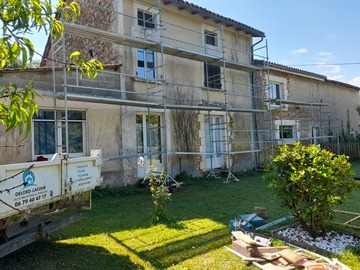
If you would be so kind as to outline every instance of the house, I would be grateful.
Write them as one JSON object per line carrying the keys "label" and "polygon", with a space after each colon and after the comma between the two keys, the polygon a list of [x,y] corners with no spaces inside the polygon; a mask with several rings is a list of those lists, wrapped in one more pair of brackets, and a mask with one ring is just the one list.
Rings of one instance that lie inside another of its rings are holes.
{"label": "house", "polygon": [[[81,2],[82,13],[75,24],[65,23],[65,34],[58,40],[48,40],[41,67],[20,72],[13,70],[0,70],[0,83],[15,82],[21,87],[30,80],[42,97],[38,99],[39,113],[34,117],[31,136],[22,141],[15,132],[7,133],[1,132],[0,145],[7,145],[0,159],[0,164],[50,158],[54,152],[67,152],[71,156],[88,155],[91,149],[102,149],[104,161],[103,169],[104,185],[112,187],[132,184],[145,176],[151,165],[155,166],[157,171],[165,170],[169,176],[174,176],[184,171],[192,175],[213,175],[217,169],[225,172],[229,180],[238,180],[231,172],[253,169],[265,160],[262,156],[276,139],[289,139],[291,131],[296,134],[299,124],[290,117],[284,122],[277,122],[282,119],[275,111],[279,109],[290,112],[289,104],[284,104],[284,99],[269,94],[269,85],[276,82],[275,76],[280,78],[272,93],[281,92],[281,88],[295,90],[285,92],[287,97],[297,99],[296,88],[301,87],[305,102],[310,85],[319,86],[313,89],[317,102],[327,104],[330,93],[319,89],[325,85],[333,92],[343,91],[341,102],[351,101],[355,107],[359,101],[353,99],[355,88],[326,80],[319,75],[293,70],[275,65],[263,66],[268,55],[254,62],[254,52],[263,46],[265,34],[261,31],[183,0],[142,1],[124,0],[88,0]],[[105,64],[105,69],[94,79],[89,79],[74,66],[67,72],[67,64],[69,53],[76,50],[82,51],[90,58],[94,57]],[[349,117],[354,113],[349,108]],[[314,77],[313,81],[306,77]]]}
{"label": "house", "polygon": [[265,130],[259,137],[260,148],[262,149],[262,161],[267,160],[269,155],[273,150],[275,145],[288,144],[292,144],[296,141],[307,143],[321,144],[323,147],[327,147],[329,143],[336,143],[340,140],[347,140],[352,138],[359,134],[359,116],[356,110],[359,103],[359,92],[360,88],[352,85],[337,81],[331,80],[325,76],[279,64],[260,60],[255,60],[255,64],[261,66],[268,66],[256,74],[256,79],[258,84],[267,86],[262,94],[265,102],[258,106],[269,110],[268,114],[259,115],[259,119],[257,121],[259,130]]}

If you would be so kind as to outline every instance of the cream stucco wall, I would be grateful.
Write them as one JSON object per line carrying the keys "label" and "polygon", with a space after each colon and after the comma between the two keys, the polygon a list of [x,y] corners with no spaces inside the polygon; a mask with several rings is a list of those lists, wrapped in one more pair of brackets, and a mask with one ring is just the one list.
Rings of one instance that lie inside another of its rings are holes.
{"label": "cream stucco wall", "polygon": [[[327,80],[322,76],[316,74],[312,75],[290,72],[275,70],[270,70],[270,81],[282,83],[285,87],[282,94],[283,98],[288,101],[308,103],[309,107],[301,104],[289,104],[283,105],[282,109],[276,106],[272,108],[272,116],[273,120],[279,119],[288,120],[297,120],[297,124],[299,129],[299,136],[302,138],[311,137],[311,119],[315,119],[315,125],[320,126],[324,126],[328,125],[328,131],[323,130],[321,135],[327,135],[331,134],[336,137],[337,134],[341,134],[343,130],[348,134],[348,125],[350,125],[350,132],[359,133],[359,116],[356,109],[359,103],[359,92],[357,88],[352,86]],[[267,75],[264,72],[263,81],[266,84]],[[316,106],[321,103],[330,105],[328,106]],[[265,92],[263,96],[268,96]],[[313,103],[313,106],[309,106]]]}
{"label": "cream stucco wall", "polygon": [[[114,74],[107,76],[101,73],[93,80],[82,80],[82,88],[69,87],[69,90],[84,95],[100,96],[101,89],[108,88],[104,95],[114,95],[118,98],[138,102],[144,101],[163,104],[165,96],[168,103],[195,106],[214,106],[221,107],[226,104],[232,108],[239,107],[246,109],[252,109],[251,88],[251,73],[244,71],[221,68],[222,89],[209,89],[204,87],[204,63],[198,60],[188,59],[174,55],[155,53],[158,82],[148,82],[137,77],[137,62],[136,47],[110,43],[94,39],[66,35],[66,54],[74,50],[82,50],[89,59],[90,51],[105,64],[122,64],[118,69],[114,69]],[[118,105],[90,102],[68,101],[68,110],[82,110],[86,112],[86,154],[89,154],[91,149],[102,149],[104,161],[103,172],[106,177],[103,185],[118,186],[135,183],[137,178],[136,112],[148,112],[147,107]],[[206,53],[219,57],[225,56],[229,61],[250,64],[251,36],[230,27],[223,27],[212,20],[204,20],[203,16],[186,10],[179,10],[175,5],[162,5],[163,37],[164,45],[190,50],[199,54]],[[161,113],[163,126],[162,137],[169,153],[170,168],[173,175],[180,172],[180,162],[190,174],[197,175],[211,168],[206,165],[206,155],[181,155],[181,162],[178,155],[171,154],[177,151],[205,152],[204,118],[208,111],[192,110],[188,115],[190,125],[183,125],[191,136],[186,137],[187,143],[179,142],[179,135],[176,131],[183,112],[174,110],[150,109],[150,112]],[[145,30],[137,25],[137,8],[143,6],[140,1],[118,1],[108,0],[104,1],[90,0],[89,2],[102,5],[106,10],[95,10],[94,6],[82,10],[89,11],[82,14],[78,22],[83,25],[114,33],[143,38],[160,41],[160,30]],[[2,71],[1,83],[17,82],[20,86],[33,79],[33,86],[39,90],[44,98],[38,100],[40,110],[53,108],[52,87],[52,70],[40,70],[16,71]],[[15,133],[2,133],[1,143],[5,145],[22,144],[21,146],[7,149],[7,154],[0,157],[0,163],[19,162],[33,159],[31,137],[20,142]],[[253,124],[251,114],[230,112],[228,128],[250,130]],[[250,153],[231,158],[232,166],[239,170],[253,168],[253,157]],[[243,135],[239,133],[230,139],[245,141],[247,145],[238,145],[232,151],[251,150],[252,136],[247,133]],[[214,31],[218,38],[216,48],[204,45],[204,30]],[[57,89],[61,89],[61,78],[62,70],[58,70],[56,77]],[[57,100],[57,106],[60,110],[64,105],[62,100]],[[54,59],[62,60],[61,49]],[[67,79],[73,80],[74,70]],[[150,8],[149,11],[156,13],[156,8]],[[224,164],[228,162],[223,154]],[[216,112],[224,117],[224,112]],[[160,22],[157,16],[156,22]]]}

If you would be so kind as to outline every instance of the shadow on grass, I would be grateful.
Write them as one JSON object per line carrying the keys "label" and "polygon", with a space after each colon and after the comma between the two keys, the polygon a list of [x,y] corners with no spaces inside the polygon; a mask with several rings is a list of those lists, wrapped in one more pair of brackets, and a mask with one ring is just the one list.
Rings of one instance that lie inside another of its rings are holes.
{"label": "shadow on grass", "polygon": [[228,230],[220,229],[188,238],[172,242],[163,246],[144,251],[138,252],[113,235],[108,236],[120,245],[133,253],[137,254],[142,259],[149,262],[157,269],[164,269],[171,266],[192,258],[201,255],[228,244],[229,240],[229,234]]}
{"label": "shadow on grass", "polygon": [[101,247],[85,245],[71,245],[46,241],[39,241],[25,247],[5,257],[0,259],[0,270],[19,270],[42,269],[47,270],[70,269],[82,270],[117,269],[127,270],[140,269],[144,269],[142,266],[133,264],[127,256],[122,256],[111,254],[105,249]]}
{"label": "shadow on grass", "polygon": [[[235,218],[240,214],[247,214],[252,213],[255,206],[266,206],[270,217],[269,221],[288,215],[288,211],[278,206],[269,188],[262,179],[263,174],[259,173],[245,174],[239,176],[240,182],[225,184],[222,181],[227,178],[212,179],[208,178],[200,179],[195,178],[184,181],[184,185],[179,192],[173,193],[171,202],[166,207],[166,215],[169,219],[162,223],[170,228],[179,229],[183,229],[178,221],[206,218],[222,224],[228,226],[230,220]],[[154,209],[151,194],[142,192],[126,195],[112,191],[110,194],[104,193],[102,197],[96,197],[93,201],[93,209],[87,212],[83,212],[83,219],[79,222],[58,232],[55,238],[69,238],[86,236],[90,234],[96,234],[105,233],[109,234],[121,231],[152,227],[151,217]]]}

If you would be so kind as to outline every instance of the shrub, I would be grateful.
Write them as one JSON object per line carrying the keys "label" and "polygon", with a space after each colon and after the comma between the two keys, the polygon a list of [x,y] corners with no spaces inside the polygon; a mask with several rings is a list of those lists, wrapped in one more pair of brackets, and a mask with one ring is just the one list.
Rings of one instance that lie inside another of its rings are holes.
{"label": "shrub", "polygon": [[298,142],[293,146],[284,145],[279,147],[279,152],[275,157],[271,157],[271,162],[268,168],[269,172],[264,176],[273,188],[282,206],[287,207],[302,226],[313,238],[327,233],[325,225],[326,220],[331,220],[334,206],[341,204],[348,194],[350,194],[357,184],[353,178],[354,174],[350,169],[351,165],[348,161],[348,157],[334,154],[326,150],[314,145],[305,146]]}

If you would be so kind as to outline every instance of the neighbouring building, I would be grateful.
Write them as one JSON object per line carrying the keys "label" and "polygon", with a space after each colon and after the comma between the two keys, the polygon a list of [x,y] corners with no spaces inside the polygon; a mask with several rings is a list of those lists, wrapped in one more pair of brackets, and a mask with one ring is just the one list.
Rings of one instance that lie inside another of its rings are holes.
{"label": "neighbouring building", "polygon": [[267,67],[261,71],[256,73],[256,80],[259,85],[266,85],[263,92],[264,102],[257,107],[268,109],[268,114],[258,114],[258,128],[265,132],[259,132],[259,143],[261,144],[262,156],[261,163],[268,159],[269,154],[273,153],[274,147],[281,144],[292,144],[296,141],[307,143],[321,144],[323,147],[327,147],[330,143],[338,143],[339,140],[348,140],[356,137],[359,132],[359,116],[356,109],[359,103],[359,92],[360,88],[352,85],[329,79],[325,76],[291,67],[275,63],[256,60],[255,63],[260,66]]}
{"label": "neighbouring building", "polygon": [[[351,132],[357,133],[357,112],[352,110],[358,105],[358,87],[328,80],[323,76],[267,62],[267,54],[261,59],[254,60],[254,51],[264,45],[265,34],[261,31],[183,0],[142,1],[122,0],[81,0],[82,13],[75,24],[65,23],[65,35],[58,40],[48,40],[41,68],[19,71],[6,69],[0,71],[0,83],[16,82],[21,87],[31,79],[43,98],[38,98],[39,114],[34,117],[31,136],[22,141],[15,132],[1,134],[0,145],[4,148],[0,164],[36,160],[40,157],[49,159],[55,152],[68,152],[71,156],[88,155],[91,149],[102,149],[104,158],[103,173],[106,186],[120,186],[134,183],[145,176],[151,164],[159,171],[164,169],[171,177],[184,171],[192,175],[212,175],[217,168],[226,171],[229,180],[233,178],[233,172],[257,168],[267,159],[269,148],[285,140],[289,141],[311,137],[314,143],[322,137],[335,140],[337,135],[333,122],[329,123],[328,115],[341,121],[346,129],[349,122]],[[73,50],[83,51],[89,59],[94,57],[105,63],[105,69],[94,79],[89,79],[75,67],[66,72],[68,57]],[[312,117],[312,125],[304,124],[298,120],[300,113],[306,118]],[[316,120],[320,109],[322,122]]]}

